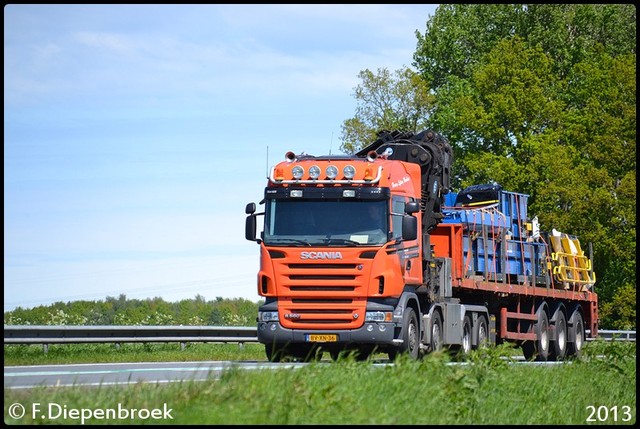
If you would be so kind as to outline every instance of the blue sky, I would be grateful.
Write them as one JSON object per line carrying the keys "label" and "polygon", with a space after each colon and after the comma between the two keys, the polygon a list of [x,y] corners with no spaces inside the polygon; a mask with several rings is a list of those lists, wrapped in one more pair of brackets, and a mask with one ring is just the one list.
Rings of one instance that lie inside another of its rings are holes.
{"label": "blue sky", "polygon": [[414,31],[425,32],[427,19],[435,13],[436,4],[362,5],[7,5],[4,9],[4,310],[82,299],[97,300],[122,294],[137,299],[161,297],[169,301],[192,298],[199,294],[208,299],[237,297],[257,301],[258,245],[244,239],[245,203],[262,199],[268,169],[290,151],[314,154],[339,153],[341,124],[355,114],[354,88],[361,82],[356,75],[365,69],[410,67],[417,42]]}

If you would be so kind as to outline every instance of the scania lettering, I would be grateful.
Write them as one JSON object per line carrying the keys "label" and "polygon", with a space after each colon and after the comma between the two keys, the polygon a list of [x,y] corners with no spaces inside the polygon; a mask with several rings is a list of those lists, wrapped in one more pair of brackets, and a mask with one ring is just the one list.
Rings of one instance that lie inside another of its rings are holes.
{"label": "scania lettering", "polygon": [[342,255],[341,252],[301,252],[300,258],[303,259],[342,259]]}
{"label": "scania lettering", "polygon": [[[461,353],[496,343],[512,342],[521,347],[526,359],[557,361],[580,355],[587,336],[596,337],[598,332],[597,298],[591,252],[583,250],[577,236],[543,227],[528,212],[528,195],[503,189],[497,184],[476,184],[454,193],[450,188],[451,146],[445,137],[430,129],[416,134],[407,132],[381,132],[375,141],[355,154],[321,156],[285,154],[285,160],[271,167],[259,213],[255,203],[247,203],[246,238],[259,244],[260,266],[257,276],[257,293],[265,299],[258,312],[257,333],[270,361],[318,359],[326,351],[336,360],[343,353],[353,353],[357,359],[367,359],[372,353],[385,352],[391,360],[403,353],[414,359],[443,347]],[[258,236],[257,217],[264,219]]]}

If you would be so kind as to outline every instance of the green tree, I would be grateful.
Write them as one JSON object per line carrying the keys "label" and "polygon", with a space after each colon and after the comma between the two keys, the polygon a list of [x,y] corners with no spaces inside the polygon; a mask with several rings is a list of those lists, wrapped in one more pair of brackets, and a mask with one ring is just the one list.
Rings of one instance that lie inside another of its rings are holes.
{"label": "green tree", "polygon": [[435,91],[449,84],[452,78],[469,79],[481,57],[494,48],[498,42],[516,35],[522,37],[530,47],[541,47],[554,61],[554,75],[565,77],[574,65],[586,59],[597,45],[604,46],[608,55],[635,54],[636,46],[636,7],[632,4],[443,4],[438,7],[435,13],[427,23],[425,33],[416,32],[417,46],[414,56],[414,66]]}
{"label": "green tree", "polygon": [[630,4],[445,4],[440,6],[426,24],[425,33],[416,32],[417,45],[412,62],[422,80],[411,71],[411,77],[428,102],[412,122],[403,121],[401,111],[384,96],[398,93],[395,88],[403,79],[391,79],[388,73],[376,75],[366,70],[359,75],[363,82],[354,94],[359,103],[355,117],[345,121],[343,151],[351,152],[373,141],[379,129],[395,127],[412,131],[406,124],[415,124],[421,129],[432,128],[447,137],[453,148],[455,162],[452,168],[452,189],[461,189],[469,185],[495,181],[507,189],[529,194],[529,214],[538,216],[544,230],[554,228],[579,236],[584,247],[592,243],[600,304],[611,301],[623,285],[635,284],[636,238],[636,8]]}
{"label": "green tree", "polygon": [[636,330],[636,290],[634,285],[626,284],[617,290],[612,300],[600,306],[600,329],[627,330]]}
{"label": "green tree", "polygon": [[358,103],[354,117],[344,121],[342,125],[341,150],[347,153],[353,153],[375,140],[377,133],[382,130],[398,130],[418,132],[423,129],[432,108],[433,98],[423,80],[413,71],[406,67],[391,73],[387,68],[379,68],[376,74],[367,69],[360,72],[358,76],[363,82],[355,88],[354,96]]}

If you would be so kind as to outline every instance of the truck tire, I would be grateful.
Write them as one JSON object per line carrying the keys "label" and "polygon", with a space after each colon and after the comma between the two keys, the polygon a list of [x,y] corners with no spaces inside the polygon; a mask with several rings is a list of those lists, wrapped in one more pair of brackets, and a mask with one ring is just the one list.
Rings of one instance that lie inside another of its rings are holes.
{"label": "truck tire", "polygon": [[463,328],[462,343],[460,348],[460,352],[464,355],[469,354],[472,348],[472,340],[471,321],[468,315],[463,318]]}
{"label": "truck tire", "polygon": [[567,323],[563,308],[562,307],[557,309],[555,316],[555,327],[553,335],[551,339],[551,347],[550,352],[551,360],[560,361],[565,358],[567,351]]}
{"label": "truck tire", "polygon": [[582,315],[579,310],[575,310],[571,318],[573,319],[573,323],[570,328],[572,332],[570,337],[575,338],[575,342],[568,342],[567,347],[568,355],[576,358],[580,358],[585,338],[584,324]]}
{"label": "truck tire", "polygon": [[488,323],[486,318],[484,315],[480,315],[477,320],[476,329],[476,333],[477,343],[472,348],[477,349],[483,348],[487,346],[489,341],[488,327]]}
{"label": "truck tire", "polygon": [[403,327],[402,332],[402,339],[403,341],[399,349],[399,353],[406,353],[410,359],[417,360],[419,356],[419,348],[420,342],[418,320],[415,311],[412,307],[407,307],[404,313]]}
{"label": "truck tire", "polygon": [[466,315],[463,319],[462,326],[462,331],[461,344],[455,345],[450,346],[450,350],[454,356],[462,357],[469,354],[472,348],[472,337],[471,322],[470,317]]}
{"label": "truck tire", "polygon": [[533,325],[533,331],[536,335],[536,340],[527,340],[522,344],[522,348],[525,359],[528,360],[547,361],[549,357],[550,344],[549,331],[549,319],[546,310],[546,306],[541,305],[537,312],[537,320]]}
{"label": "truck tire", "polygon": [[333,362],[337,361],[340,359],[342,350],[335,349],[331,349],[329,352],[329,353]]}
{"label": "truck tire", "polygon": [[284,354],[284,345],[279,344],[266,343],[265,346],[265,350],[266,356],[269,362],[280,362]]}
{"label": "truck tire", "polygon": [[431,330],[430,351],[432,352],[439,351],[443,349],[443,331],[442,320],[439,311],[435,310],[433,313],[431,323]]}

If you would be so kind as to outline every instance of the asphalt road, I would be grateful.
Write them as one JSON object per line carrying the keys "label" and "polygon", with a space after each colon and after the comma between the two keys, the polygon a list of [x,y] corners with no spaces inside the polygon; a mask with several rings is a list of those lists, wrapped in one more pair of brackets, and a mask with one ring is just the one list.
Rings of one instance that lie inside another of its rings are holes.
{"label": "asphalt road", "polygon": [[197,362],[154,362],[132,363],[105,363],[57,365],[19,366],[4,366],[4,387],[13,389],[26,388],[32,388],[38,386],[88,386],[133,384],[142,382],[153,383],[163,383],[192,380],[202,380],[219,377],[222,371],[233,366],[248,370],[255,369],[297,367],[306,364],[302,363],[239,362],[223,361],[201,361]]}

